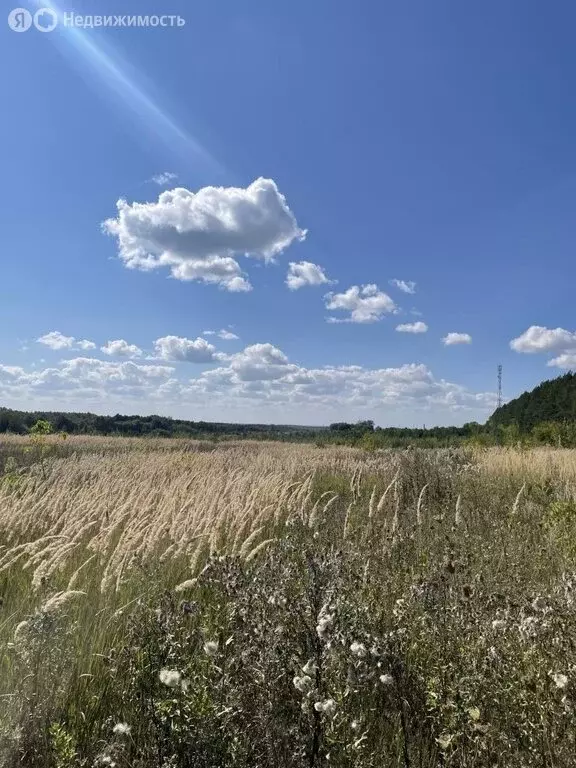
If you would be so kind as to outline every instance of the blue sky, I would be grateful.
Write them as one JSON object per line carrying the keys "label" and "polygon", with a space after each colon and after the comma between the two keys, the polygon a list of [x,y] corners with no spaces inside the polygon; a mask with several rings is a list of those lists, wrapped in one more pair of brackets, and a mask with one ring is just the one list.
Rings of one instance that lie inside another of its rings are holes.
{"label": "blue sky", "polygon": [[1,203],[5,230],[0,288],[0,403],[11,407],[164,414],[194,419],[312,423],[372,418],[382,425],[456,424],[486,418],[493,408],[497,363],[504,365],[504,395],[509,398],[576,365],[574,306],[576,194],[575,5],[564,0],[545,7],[534,1],[345,3],[338,0],[167,2],[99,0],[58,7],[81,15],[180,14],[184,27],[72,29],[61,24],[52,32],[1,30],[4,116],[0,122],[4,179]]}

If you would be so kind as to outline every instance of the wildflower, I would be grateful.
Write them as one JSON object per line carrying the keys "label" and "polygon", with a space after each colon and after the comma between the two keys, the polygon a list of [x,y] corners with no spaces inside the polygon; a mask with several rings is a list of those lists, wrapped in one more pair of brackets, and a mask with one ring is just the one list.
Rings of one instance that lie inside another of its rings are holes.
{"label": "wildflower", "polygon": [[301,676],[295,676],[293,679],[293,683],[296,689],[302,693],[306,693],[311,690],[313,681],[310,676],[305,674]]}
{"label": "wildflower", "polygon": [[537,628],[537,618],[533,616],[525,616],[520,622],[519,627],[519,631],[522,636],[527,637],[533,636],[536,632]]}
{"label": "wildflower", "polygon": [[318,622],[316,630],[318,637],[322,640],[326,640],[330,629],[333,623],[334,616],[328,612],[325,605],[322,609],[318,617]]}
{"label": "wildflower", "polygon": [[184,693],[187,693],[190,687],[190,681],[187,679],[183,679],[181,682],[181,688]]}
{"label": "wildflower", "polygon": [[394,681],[393,675],[389,674],[384,674],[379,677],[380,682],[384,685],[387,686],[393,685]]}
{"label": "wildflower", "polygon": [[471,720],[475,722],[479,721],[480,717],[480,711],[478,707],[471,707],[467,709],[468,714]]}
{"label": "wildflower", "polygon": [[204,645],[204,651],[208,656],[213,657],[218,653],[218,641],[207,641]]}
{"label": "wildflower", "polygon": [[117,735],[129,735],[131,731],[131,727],[127,723],[119,722],[113,728],[113,733]]}
{"label": "wildflower", "polygon": [[165,685],[171,688],[176,688],[180,684],[181,680],[181,672],[175,670],[164,669],[160,671],[160,681]]}
{"label": "wildflower", "polygon": [[312,659],[310,659],[302,669],[305,675],[309,675],[313,674],[316,670],[316,665]]}
{"label": "wildflower", "polygon": [[365,645],[361,643],[357,642],[353,642],[350,647],[351,653],[359,658],[364,658],[367,653]]}
{"label": "wildflower", "polygon": [[531,604],[533,610],[538,611],[544,611],[546,607],[546,600],[541,596],[537,596]]}
{"label": "wildflower", "polygon": [[319,713],[323,713],[332,719],[336,711],[337,706],[335,700],[330,698],[323,701],[316,702],[314,705],[314,709]]}
{"label": "wildflower", "polygon": [[446,751],[449,747],[454,738],[453,734],[444,733],[439,737],[436,740],[442,751]]}
{"label": "wildflower", "polygon": [[503,619],[496,619],[492,621],[492,628],[493,630],[497,630],[502,628],[505,627],[506,623]]}
{"label": "wildflower", "polygon": [[360,723],[358,720],[354,720],[351,724],[351,729],[355,731],[357,731],[360,727]]}
{"label": "wildflower", "polygon": [[552,673],[551,676],[557,688],[563,689],[567,686],[568,682],[568,677],[561,673]]}

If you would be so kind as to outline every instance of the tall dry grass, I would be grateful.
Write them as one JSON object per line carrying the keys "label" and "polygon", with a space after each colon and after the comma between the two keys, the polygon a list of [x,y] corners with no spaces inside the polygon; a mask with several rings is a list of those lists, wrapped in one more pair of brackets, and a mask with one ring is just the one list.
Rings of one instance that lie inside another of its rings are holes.
{"label": "tall dry grass", "polygon": [[[571,451],[360,451],[353,448],[233,441],[217,444],[190,441],[76,437],[47,439],[48,451],[38,461],[25,438],[11,437],[0,442],[0,455],[15,457],[0,485],[0,761],[45,768],[98,764],[100,754],[123,766],[317,766],[329,764],[367,768],[378,765],[525,765],[539,757],[541,765],[565,765],[571,744],[562,730],[572,710],[561,704],[549,675],[576,671],[576,629],[571,622],[570,590],[575,569],[576,459]],[[158,686],[158,665],[173,666],[193,678],[196,694],[181,691],[170,706]],[[129,718],[135,728],[131,743],[107,745],[113,718]],[[203,647],[214,637],[231,650],[208,670]],[[305,682],[291,685],[311,658],[319,671],[310,690]],[[381,649],[369,658],[348,649],[352,644]],[[188,737],[204,744],[191,763]],[[294,751],[280,734],[293,732]],[[396,687],[381,691],[380,677]],[[563,733],[563,747],[548,746]],[[530,609],[540,597],[547,609]],[[561,689],[570,706],[572,688]]]}

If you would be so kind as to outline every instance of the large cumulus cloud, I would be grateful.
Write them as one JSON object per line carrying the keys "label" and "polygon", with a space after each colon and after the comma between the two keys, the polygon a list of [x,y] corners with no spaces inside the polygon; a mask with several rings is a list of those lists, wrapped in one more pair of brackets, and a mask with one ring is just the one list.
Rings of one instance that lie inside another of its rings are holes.
{"label": "large cumulus cloud", "polygon": [[280,254],[295,240],[303,240],[307,234],[299,226],[284,197],[273,180],[259,178],[245,188],[231,187],[205,187],[195,192],[181,187],[161,192],[157,202],[145,203],[117,201],[117,218],[110,218],[103,223],[103,231],[117,238],[119,255],[127,267],[144,270],[166,267],[177,280],[194,280],[216,284],[229,291],[237,292],[250,290],[251,286],[236,258],[242,255],[270,261]]}

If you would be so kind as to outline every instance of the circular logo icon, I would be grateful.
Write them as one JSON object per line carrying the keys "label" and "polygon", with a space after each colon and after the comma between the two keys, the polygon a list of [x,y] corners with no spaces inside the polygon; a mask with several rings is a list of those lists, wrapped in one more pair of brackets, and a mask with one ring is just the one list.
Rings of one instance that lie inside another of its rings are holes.
{"label": "circular logo icon", "polygon": [[25,32],[32,26],[32,15],[27,9],[21,8],[15,8],[8,14],[8,24],[11,29],[16,32]]}
{"label": "circular logo icon", "polygon": [[57,14],[50,8],[45,7],[38,10],[34,15],[33,21],[37,30],[41,32],[51,32],[56,28],[58,21]]}

